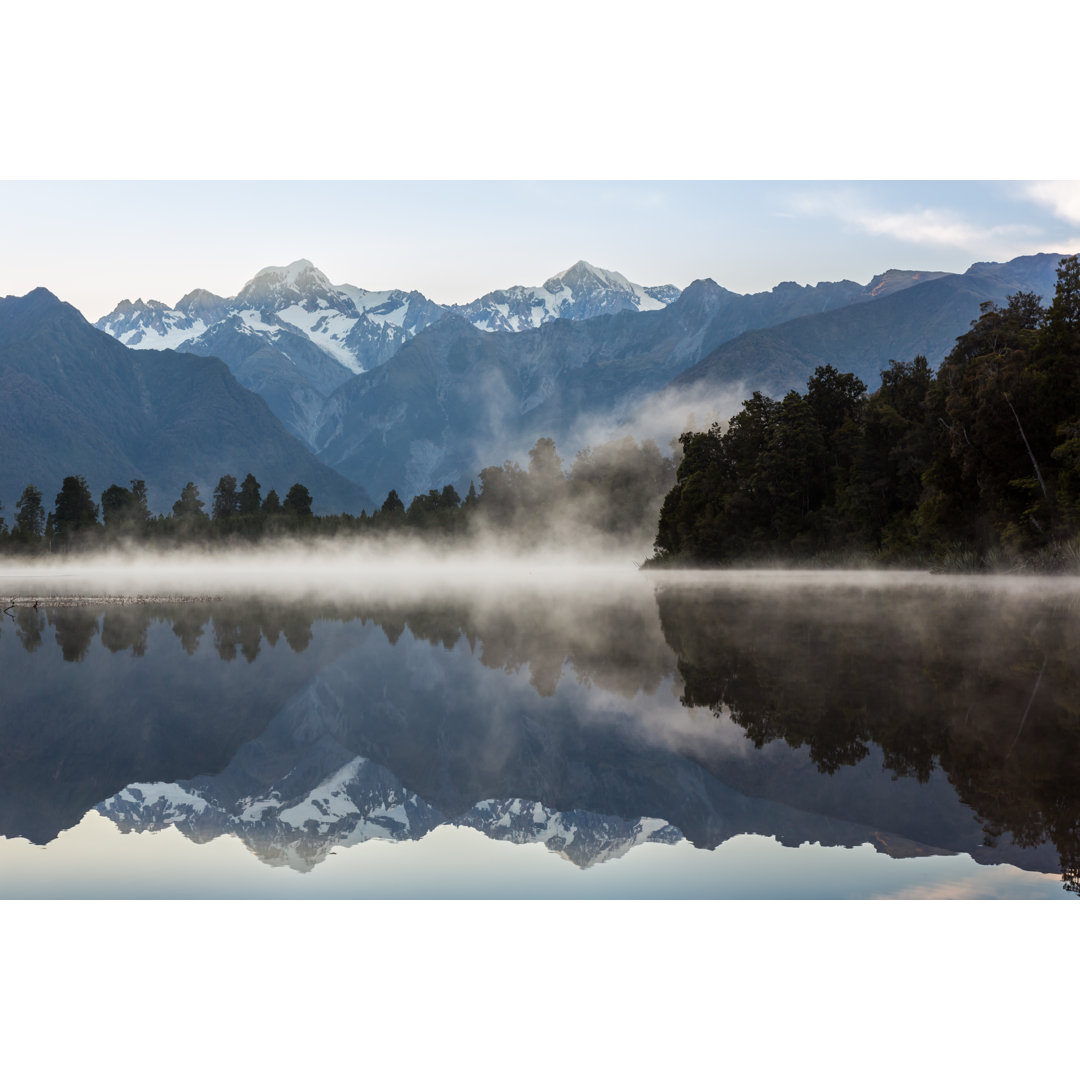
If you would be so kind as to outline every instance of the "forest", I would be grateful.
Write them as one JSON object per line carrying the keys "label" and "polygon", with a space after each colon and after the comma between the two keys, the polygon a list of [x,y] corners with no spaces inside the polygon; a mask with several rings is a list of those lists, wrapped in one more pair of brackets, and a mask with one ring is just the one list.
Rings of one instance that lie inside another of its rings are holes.
{"label": "forest", "polygon": [[924,357],[889,362],[879,388],[869,394],[860,378],[820,365],[802,393],[793,390],[779,401],[755,392],[729,422],[679,436],[683,451],[675,484],[664,500],[651,566],[704,566],[768,561],[817,565],[865,559],[894,564],[934,565],[951,570],[1026,568],[1038,570],[1076,569],[1080,558],[1080,261],[1073,255],[1059,263],[1055,295],[1047,308],[1033,293],[1014,293],[1003,307],[989,303],[934,373]]}
{"label": "forest", "polygon": [[121,544],[154,547],[197,546],[212,547],[227,543],[256,543],[283,538],[418,536],[429,540],[472,540],[483,536],[530,548],[552,541],[588,538],[638,542],[644,550],[651,542],[660,505],[675,479],[675,466],[650,439],[639,443],[627,436],[580,452],[566,471],[551,438],[540,438],[529,453],[527,468],[510,461],[480,471],[480,491],[472,483],[463,498],[451,484],[414,497],[407,506],[393,489],[375,513],[315,515],[309,490],[298,482],[282,497],[273,489],[264,494],[253,472],[239,480],[231,475],[222,476],[207,500],[192,481],[182,489],[169,514],[153,516],[148,509],[146,482],[135,478],[126,488],[114,483],[95,501],[84,477],[67,476],[47,513],[43,492],[28,484],[17,501],[11,528],[5,525],[0,507],[0,551],[9,555],[36,556],[103,550]]}

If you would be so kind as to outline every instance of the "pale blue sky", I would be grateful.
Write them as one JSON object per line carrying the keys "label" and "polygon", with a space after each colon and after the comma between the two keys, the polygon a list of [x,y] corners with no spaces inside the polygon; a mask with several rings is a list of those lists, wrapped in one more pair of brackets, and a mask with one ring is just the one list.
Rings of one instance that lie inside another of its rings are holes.
{"label": "pale blue sky", "polygon": [[846,278],[862,282],[889,268],[962,271],[975,261],[1004,259],[1039,251],[1080,252],[1080,183],[964,182],[640,182],[140,181],[5,181],[0,183],[0,295],[20,295],[42,284],[95,320],[124,298],[159,299],[171,304],[196,286],[231,296],[261,267],[308,257],[334,281],[374,289],[417,289],[439,302],[464,302],[495,288],[537,284],[581,258],[647,285],[672,283],[681,287],[706,276],[739,293],[767,289],[784,279],[805,283]]}

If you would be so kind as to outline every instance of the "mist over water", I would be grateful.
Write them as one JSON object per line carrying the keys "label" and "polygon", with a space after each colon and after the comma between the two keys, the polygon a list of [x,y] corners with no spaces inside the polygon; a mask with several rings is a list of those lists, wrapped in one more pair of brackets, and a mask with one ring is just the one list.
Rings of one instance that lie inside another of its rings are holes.
{"label": "mist over water", "polygon": [[671,586],[746,591],[769,596],[810,592],[839,599],[851,593],[877,593],[890,605],[907,593],[996,595],[1020,600],[1047,597],[1080,597],[1080,576],[1008,574],[950,575],[921,570],[793,569],[766,566],[719,570],[638,571],[646,555],[640,543],[621,544],[609,538],[575,546],[560,540],[516,550],[499,539],[447,543],[394,535],[386,538],[265,542],[257,546],[155,552],[134,546],[90,555],[39,559],[7,559],[0,568],[0,598],[161,596],[179,599],[220,595],[258,595],[326,597],[378,593],[415,597],[430,594],[517,589],[572,593],[582,590],[638,592]]}
{"label": "mist over water", "polygon": [[[728,859],[738,836],[773,837],[778,849],[852,853],[850,867],[891,867],[850,894],[999,895],[1004,868],[1018,895],[1030,895],[1032,875],[1074,888],[1080,851],[1077,833],[1080,675],[1080,582],[1072,578],[953,577],[917,572],[776,571],[638,572],[629,551],[572,556],[554,549],[510,557],[492,547],[461,550],[364,543],[299,545],[213,555],[126,557],[5,565],[0,592],[10,606],[0,627],[0,676],[11,689],[0,731],[0,834],[49,846],[94,812],[127,837],[177,832],[200,844],[238,838],[237,859],[317,883],[335,854],[397,840],[394,849],[472,831],[493,843],[484,859],[521,847],[590,875],[612,865],[661,867],[664,895],[728,895],[708,858]],[[805,879],[764,876],[741,895],[820,895]],[[400,885],[399,895],[460,895],[442,856],[424,885]],[[632,875],[609,895],[656,895],[657,884]],[[544,884],[539,868],[531,895],[576,894],[577,886]],[[250,868],[238,872],[244,895],[270,894]],[[392,871],[378,893],[395,895]]]}
{"label": "mist over water", "polygon": [[288,542],[252,548],[221,549],[204,553],[150,553],[133,549],[84,558],[8,561],[0,573],[0,593],[14,597],[86,595],[100,597],[244,595],[269,594],[282,597],[332,597],[371,592],[412,596],[434,593],[519,587],[560,592],[594,586],[601,590],[617,579],[626,588],[648,588],[635,572],[644,555],[639,548],[612,545],[575,551],[559,546],[542,547],[516,556],[495,543],[443,545],[396,537],[384,540]]}

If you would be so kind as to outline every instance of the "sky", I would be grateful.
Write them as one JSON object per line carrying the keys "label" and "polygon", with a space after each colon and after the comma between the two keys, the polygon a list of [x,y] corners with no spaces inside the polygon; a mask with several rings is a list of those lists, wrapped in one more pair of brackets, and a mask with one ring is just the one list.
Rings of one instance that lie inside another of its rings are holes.
{"label": "sky", "polygon": [[685,285],[705,276],[736,292],[760,292],[788,279],[804,284],[848,278],[862,283],[890,268],[963,272],[975,261],[1000,261],[1041,251],[1080,252],[1080,182],[952,181],[774,181],[162,180],[0,180],[0,295],[20,295],[43,285],[94,321],[124,299],[156,299],[171,305],[194,287],[231,297],[263,267],[308,258],[338,284],[420,291],[439,303],[461,303],[510,285],[538,285],[581,258],[644,285]]}

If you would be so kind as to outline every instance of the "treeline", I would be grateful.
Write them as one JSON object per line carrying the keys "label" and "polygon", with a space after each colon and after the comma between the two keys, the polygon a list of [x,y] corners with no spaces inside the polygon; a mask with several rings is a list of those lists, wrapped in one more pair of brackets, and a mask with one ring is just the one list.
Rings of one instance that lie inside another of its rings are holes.
{"label": "treeline", "polygon": [[214,491],[209,512],[197,486],[192,481],[184,486],[169,515],[152,515],[148,508],[146,483],[140,479],[132,480],[128,489],[115,484],[102,492],[99,506],[82,476],[67,476],[54,500],[54,509],[46,514],[42,493],[33,484],[26,487],[16,503],[16,515],[9,530],[0,516],[0,546],[11,554],[38,554],[106,547],[119,542],[169,543],[190,540],[209,540],[240,536],[254,539],[266,535],[284,535],[304,531],[313,520],[311,495],[303,484],[294,484],[283,501],[272,488],[263,498],[258,480],[249,472],[241,484],[231,474],[221,477]]}
{"label": "treeline", "polygon": [[829,365],[817,368],[804,393],[793,391],[778,401],[756,392],[728,424],[680,436],[684,452],[675,483],[663,503],[651,565],[709,565],[756,560],[834,560],[849,552],[892,562],[934,562],[956,570],[1000,565],[1075,566],[1080,550],[1080,261],[1073,255],[1060,263],[1055,297],[1046,309],[1033,293],[1016,293],[1003,308],[988,302],[935,374],[921,355],[908,362],[890,361],[879,389],[869,396],[862,381]]}
{"label": "treeline", "polygon": [[114,483],[95,501],[83,476],[67,476],[55,497],[53,511],[46,512],[43,494],[33,485],[27,486],[16,503],[14,521],[9,529],[0,515],[0,551],[23,556],[106,548],[119,543],[158,546],[264,540],[290,536],[307,538],[404,533],[441,538],[470,538],[483,534],[532,545],[552,538],[563,529],[639,540],[648,545],[662,498],[674,481],[675,467],[650,439],[640,445],[630,436],[579,452],[567,471],[551,438],[541,438],[529,453],[527,469],[509,461],[480,471],[480,491],[472,483],[463,499],[451,484],[414,497],[408,507],[392,489],[377,512],[315,516],[308,488],[295,483],[282,500],[274,489],[263,495],[257,478],[250,472],[241,482],[229,474],[220,478],[207,505],[195,483],[188,482],[166,516],[149,512],[146,483],[136,478],[126,489]]}

